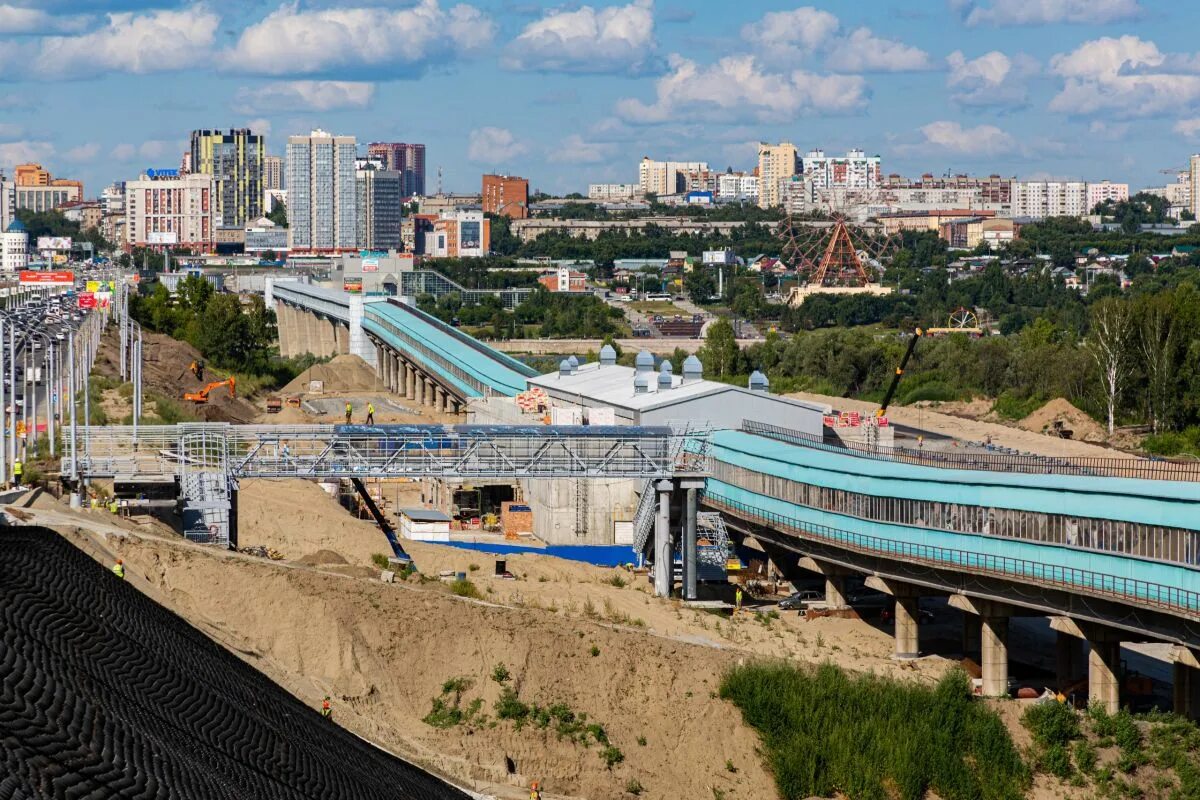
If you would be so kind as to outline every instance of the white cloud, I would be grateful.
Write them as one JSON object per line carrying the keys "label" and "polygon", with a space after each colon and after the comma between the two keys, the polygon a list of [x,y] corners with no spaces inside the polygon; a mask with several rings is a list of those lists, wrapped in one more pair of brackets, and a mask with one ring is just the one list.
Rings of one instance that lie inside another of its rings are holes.
{"label": "white cloud", "polygon": [[1164,55],[1154,43],[1132,35],[1117,38],[1105,37],[1085,42],[1072,52],[1053,56],[1051,69],[1065,80],[1062,89],[1050,102],[1049,110],[1078,115],[1108,113],[1121,117],[1148,116],[1185,111],[1200,102],[1200,76],[1184,73],[1196,71],[1196,58]]}
{"label": "white cloud", "polygon": [[99,155],[101,147],[98,143],[90,142],[68,149],[62,156],[63,159],[75,163],[86,163],[95,160]]}
{"label": "white cloud", "polygon": [[0,34],[64,33],[83,31],[88,22],[87,17],[65,17],[55,16],[39,9],[19,7],[8,4],[0,4]]}
{"label": "white cloud", "polygon": [[507,129],[490,126],[472,130],[469,136],[468,157],[470,161],[497,166],[526,152],[526,147],[516,140],[512,132]]}
{"label": "white cloud", "polygon": [[137,154],[137,149],[134,145],[126,143],[115,145],[110,153],[110,157],[114,160],[120,162],[128,162],[133,160]]}
{"label": "white cloud", "polygon": [[957,2],[957,8],[966,12],[964,21],[968,26],[983,25],[1032,25],[1054,23],[1073,23],[1100,24],[1134,19],[1140,16],[1143,10],[1138,0],[993,0],[988,6],[977,2]]}
{"label": "white cloud", "polygon": [[245,29],[234,47],[225,54],[227,68],[266,75],[323,74],[339,71],[369,71],[374,75],[386,67],[397,73],[417,73],[430,61],[447,60],[461,54],[473,54],[492,42],[497,27],[492,19],[472,5],[458,4],[444,11],[437,0],[422,0],[413,7],[397,10],[369,7],[300,10],[297,3],[285,4],[254,25]]}
{"label": "white cloud", "polygon": [[557,148],[548,154],[547,160],[552,163],[594,164],[606,161],[613,155],[616,146],[610,143],[595,142],[584,140],[579,134],[571,134]]}
{"label": "white cloud", "polygon": [[[155,160],[161,159],[170,155],[173,147],[175,147],[176,143],[164,140],[149,140],[142,143],[138,149],[138,154],[142,159]],[[182,147],[176,147],[179,155],[182,155]]]}
{"label": "white cloud", "polygon": [[249,129],[265,138],[269,137],[272,129],[272,123],[267,118],[255,118],[247,121],[244,126]]}
{"label": "white cloud", "polygon": [[109,13],[107,24],[97,30],[78,36],[52,36],[42,39],[30,70],[43,77],[75,77],[110,71],[144,73],[178,70],[209,62],[220,18],[200,4],[179,11],[157,10],[143,14],[125,13]]}
{"label": "white cloud", "polygon": [[1173,126],[1173,132],[1190,139],[1200,138],[1200,118],[1179,119]]}
{"label": "white cloud", "polygon": [[233,106],[235,111],[246,114],[278,112],[330,111],[334,110],[367,108],[373,99],[375,88],[373,84],[364,82],[300,80],[270,83],[255,87],[243,87],[236,93]]}
{"label": "white cloud", "polygon": [[691,118],[717,118],[728,120],[730,113],[751,115],[763,120],[783,121],[808,113],[848,113],[859,109],[865,102],[867,92],[865,81],[859,76],[837,75],[818,75],[798,69],[787,74],[763,72],[754,56],[729,56],[712,65],[701,67],[694,62],[676,54],[669,58],[671,72],[656,81],[656,100],[650,104],[631,98],[620,99],[616,105],[617,115],[631,122],[652,123]]}
{"label": "white cloud", "polygon": [[54,145],[48,142],[23,140],[14,142],[0,143],[0,165],[13,165],[28,162],[39,162],[47,160],[55,153]]}
{"label": "white cloud", "polygon": [[943,120],[930,123],[920,128],[927,146],[944,152],[969,156],[992,156],[1013,152],[1018,147],[1014,137],[997,127],[990,125],[980,125],[973,128],[965,128],[957,122]]}
{"label": "white cloud", "polygon": [[788,11],[768,12],[757,22],[744,25],[741,31],[742,38],[766,49],[763,55],[769,57],[774,52],[787,49],[794,54],[808,54],[824,49],[840,27],[839,19],[833,13],[807,6]]}
{"label": "white cloud", "polygon": [[1113,141],[1124,139],[1130,128],[1129,123],[1124,123],[1108,122],[1100,120],[1093,120],[1090,124],[1088,129],[1089,135],[1095,138],[1104,140]]}
{"label": "white cloud", "polygon": [[798,62],[820,55],[824,56],[826,69],[845,72],[892,72],[929,70],[933,67],[929,55],[919,48],[877,36],[869,28],[860,27],[848,33],[843,31],[838,17],[826,11],[806,6],[789,11],[769,12],[756,22],[745,25],[741,30],[741,38],[755,46],[758,57],[767,64],[781,61]]}
{"label": "white cloud", "polygon": [[946,59],[949,69],[946,84],[952,91],[952,99],[960,105],[976,107],[995,106],[1009,107],[1025,105],[1028,96],[1024,80],[1039,70],[1039,63],[1034,59],[1021,53],[1011,57],[1000,51],[991,51],[969,61],[961,51],[953,51]]}
{"label": "white cloud", "polygon": [[628,5],[598,9],[585,5],[573,11],[550,10],[544,17],[527,25],[518,37],[509,44],[502,62],[508,69],[589,73],[621,72],[636,73],[644,71],[653,60],[655,47],[653,5],[652,0],[635,0]]}
{"label": "white cloud", "polygon": [[825,62],[826,68],[847,72],[900,72],[929,70],[932,66],[929,54],[919,48],[896,41],[877,37],[867,28],[861,27],[855,30],[831,51]]}

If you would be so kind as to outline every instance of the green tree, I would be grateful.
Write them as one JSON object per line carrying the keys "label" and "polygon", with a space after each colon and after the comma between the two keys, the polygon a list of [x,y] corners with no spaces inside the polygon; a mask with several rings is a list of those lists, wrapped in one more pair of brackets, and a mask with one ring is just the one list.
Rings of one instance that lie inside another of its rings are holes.
{"label": "green tree", "polygon": [[704,365],[706,376],[725,378],[737,374],[739,350],[732,326],[728,319],[720,318],[710,326],[706,335],[705,342],[700,351],[700,357]]}
{"label": "green tree", "polygon": [[285,201],[277,199],[271,212],[266,217],[277,226],[285,228],[289,227],[288,212],[287,205]]}
{"label": "green tree", "polygon": [[684,288],[691,301],[698,304],[706,304],[716,296],[717,286],[711,271],[706,268],[698,266],[684,276]]}

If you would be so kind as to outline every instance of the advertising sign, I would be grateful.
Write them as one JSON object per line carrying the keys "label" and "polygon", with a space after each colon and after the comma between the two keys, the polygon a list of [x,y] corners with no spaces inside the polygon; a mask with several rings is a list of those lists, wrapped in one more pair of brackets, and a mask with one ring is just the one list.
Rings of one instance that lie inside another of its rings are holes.
{"label": "advertising sign", "polygon": [[154,245],[173,245],[178,243],[178,236],[176,232],[149,232],[147,235],[147,244]]}
{"label": "advertising sign", "polygon": [[94,309],[98,305],[94,294],[90,292],[82,292],[77,296],[78,308],[83,309]]}
{"label": "advertising sign", "polygon": [[344,291],[353,294],[362,294],[362,280],[344,279]]}
{"label": "advertising sign", "polygon": [[43,236],[37,238],[37,250],[42,251],[70,251],[72,246],[72,239],[69,237],[55,237]]}
{"label": "advertising sign", "polygon": [[22,270],[19,274],[19,284],[27,284],[64,286],[74,286],[74,271],[48,271]]}
{"label": "advertising sign", "polygon": [[361,268],[363,273],[372,272],[377,272],[380,264],[380,259],[386,257],[386,253],[366,250],[361,250],[360,255],[362,262]]}
{"label": "advertising sign", "polygon": [[97,280],[88,280],[85,285],[86,291],[92,293],[99,291],[100,286],[100,282]]}
{"label": "advertising sign", "polygon": [[51,260],[53,264],[58,265],[66,264],[68,260],[67,254],[63,253],[53,253]]}

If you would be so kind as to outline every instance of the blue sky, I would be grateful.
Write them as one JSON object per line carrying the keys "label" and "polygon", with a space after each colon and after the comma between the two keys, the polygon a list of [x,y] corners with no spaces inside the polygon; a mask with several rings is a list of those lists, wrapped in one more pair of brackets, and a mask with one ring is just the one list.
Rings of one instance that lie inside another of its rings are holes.
{"label": "blue sky", "polygon": [[956,171],[1128,181],[1135,189],[1171,180],[1158,170],[1181,167],[1200,146],[1200,3],[1157,0],[870,0],[835,2],[632,0],[554,4],[528,0],[207,0],[201,3],[131,0],[0,0],[0,167],[33,158],[61,176],[82,178],[91,197],[111,180],[134,177],[145,167],[176,166],[191,128],[252,125],[268,134],[268,151],[282,153],[285,136],[318,127],[368,140],[426,142],[431,191],[437,166],[443,167],[447,190],[478,190],[479,173],[494,170],[526,175],[534,186],[550,192],[585,191],[588,181],[634,181],[641,155],[750,169],[757,140],[787,140],[837,153],[855,145],[882,156],[885,171],[911,175]]}

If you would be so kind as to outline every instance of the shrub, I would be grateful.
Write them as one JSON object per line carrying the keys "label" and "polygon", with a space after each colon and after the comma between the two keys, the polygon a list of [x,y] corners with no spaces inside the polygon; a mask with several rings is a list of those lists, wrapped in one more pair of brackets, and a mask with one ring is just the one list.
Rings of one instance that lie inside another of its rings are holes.
{"label": "shrub", "polygon": [[491,675],[491,679],[500,684],[504,684],[509,680],[511,676],[505,664],[499,663],[494,666]]}
{"label": "shrub", "polygon": [[1073,709],[1062,703],[1050,702],[1030,705],[1022,715],[1022,722],[1038,743],[1048,747],[1056,745],[1064,746],[1081,735],[1077,716]]}
{"label": "shrub", "polygon": [[470,572],[475,572],[479,571],[480,567],[478,564],[472,563],[467,567]]}
{"label": "shrub", "polygon": [[1019,420],[1025,418],[1043,404],[1044,400],[1039,397],[1020,398],[1010,390],[1006,390],[999,395],[994,404],[993,409],[999,416],[1013,420]]}
{"label": "shrub", "polygon": [[381,569],[388,569],[389,565],[388,557],[386,555],[379,553],[375,553],[371,555],[371,560],[373,564]]}
{"label": "shrub", "polygon": [[623,752],[618,748],[612,745],[608,745],[600,751],[599,756],[604,761],[607,768],[611,770],[613,766],[623,762],[625,758]]}
{"label": "shrub", "polygon": [[1039,757],[1038,764],[1041,770],[1049,774],[1062,778],[1068,778],[1072,771],[1070,756],[1065,746],[1061,743],[1055,743],[1045,747]]}
{"label": "shrub", "polygon": [[746,722],[758,732],[780,795],[787,800],[833,794],[836,789],[849,797],[918,800],[931,790],[946,800],[1015,800],[1023,796],[1030,775],[996,712],[972,700],[969,681],[961,670],[948,674],[932,689],[871,675],[851,675],[829,663],[811,671],[788,664],[753,663],[730,670],[722,679],[719,694],[739,707]]}
{"label": "shrub", "polygon": [[524,722],[529,717],[530,711],[529,706],[521,701],[515,691],[511,688],[506,686],[502,691],[500,696],[493,705],[497,718],[513,720],[519,724]]}
{"label": "shrub", "polygon": [[1073,749],[1075,763],[1078,769],[1085,774],[1089,774],[1095,769],[1097,762],[1097,755],[1095,749],[1085,738],[1075,742]]}
{"label": "shrub", "polygon": [[467,579],[453,581],[450,585],[451,592],[455,595],[475,599],[484,599],[475,584],[471,581]]}
{"label": "shrub", "polygon": [[614,573],[605,581],[609,584],[617,588],[623,588],[627,585],[627,581],[618,573]]}
{"label": "shrub", "polygon": [[625,783],[625,792],[636,796],[641,795],[644,790],[644,788],[636,778],[631,778]]}

